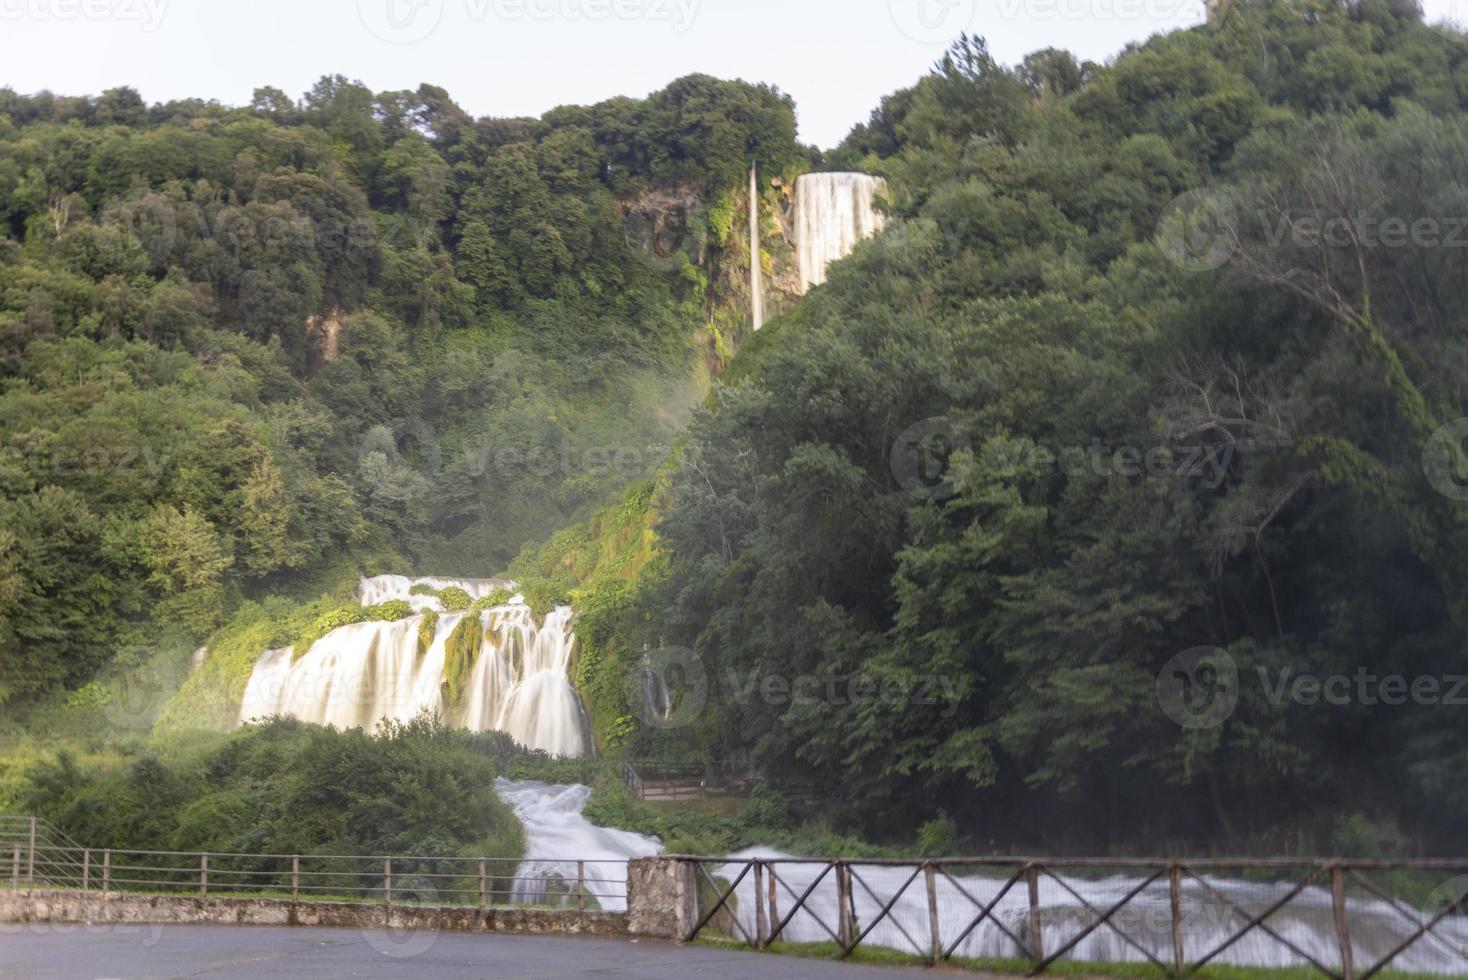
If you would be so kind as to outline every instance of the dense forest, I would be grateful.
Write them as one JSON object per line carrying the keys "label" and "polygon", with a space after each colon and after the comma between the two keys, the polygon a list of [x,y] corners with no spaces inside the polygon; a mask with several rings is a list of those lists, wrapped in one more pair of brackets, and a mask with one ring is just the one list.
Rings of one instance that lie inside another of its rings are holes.
{"label": "dense forest", "polygon": [[[1452,848],[1468,805],[1468,713],[1445,695],[1464,672],[1465,532],[1459,449],[1439,431],[1465,414],[1463,215],[1468,214],[1468,49],[1461,34],[1424,24],[1410,4],[1238,4],[1219,25],[1159,37],[1100,68],[1047,50],[1010,69],[968,38],[912,89],[895,93],[828,159],[888,178],[893,221],[800,306],[749,343],[680,444],[678,465],[643,491],[643,516],[658,540],[635,585],[592,568],[581,626],[611,678],[646,663],[684,685],[687,729],[652,724],[626,736],[637,752],[684,752],[690,734],[712,759],[748,755],[790,785],[821,785],[863,829],[897,833],[946,810],[974,848],[1421,852]],[[1219,725],[1183,727],[1159,706],[1158,675],[1176,656],[1203,646],[1225,652],[1238,669],[1237,706]],[[1277,696],[1281,678],[1362,673],[1444,679],[1437,698],[1393,704],[1372,687],[1340,704]],[[529,563],[549,577],[587,547],[569,534]],[[919,480],[903,438],[916,428],[943,475]],[[637,517],[612,510],[602,520],[613,540]],[[614,704],[620,688],[608,682],[582,687]],[[800,676],[817,679],[797,698],[783,685]]]}
{"label": "dense forest", "polygon": [[421,566],[489,576],[525,546],[614,498],[629,481],[653,473],[707,385],[708,364],[736,335],[735,302],[710,275],[734,235],[682,250],[639,239],[625,212],[657,188],[678,188],[706,224],[753,154],[771,171],[801,165],[790,100],[770,89],[694,76],[648,98],[557,110],[543,119],[470,119],[439,89],[377,94],[339,77],[325,78],[299,102],[262,88],[248,109],[189,102],[149,107],[129,89],[81,100],[0,92],[0,373],[0,702],[81,687],[113,656],[140,658],[173,633],[204,639],[248,599],[318,592],[362,571]]}
{"label": "dense forest", "polygon": [[[514,574],[535,606],[574,601],[582,649],[575,675],[603,754],[749,761],[773,788],[820,789],[822,819],[876,839],[908,839],[926,821],[969,849],[1435,852],[1461,836],[1468,805],[1468,713],[1460,703],[1302,703],[1273,696],[1281,677],[1465,675],[1468,527],[1454,423],[1468,413],[1463,243],[1468,241],[1468,39],[1399,0],[1236,2],[1216,24],[1153,38],[1101,66],[1049,49],[1006,67],[970,36],[826,155],[797,144],[793,103],[774,89],[693,76],[652,95],[517,120],[467,118],[440,89],[381,93],[328,77],[300,101],[264,88],[247,109],[188,102],[149,107],[129,89],[84,99],[0,94],[0,706],[13,717],[105,699],[96,672],[211,645],[210,671],[236,671],[267,644],[291,640],[356,573]],[[738,189],[753,156],[771,201],[805,169],[858,169],[887,179],[887,229],[832,269],[831,280],[746,339]],[[1158,675],[1182,653],[1218,650],[1238,669],[1237,706],[1215,725],[1182,726],[1158,704]],[[642,673],[672,664],[673,709],[649,712]],[[36,789],[66,758],[27,776],[13,797],[71,806]],[[761,695],[762,679],[815,679],[802,698]],[[204,672],[179,697],[193,704],[224,675]],[[203,718],[171,704],[169,733]],[[663,201],[697,202],[663,223]]]}

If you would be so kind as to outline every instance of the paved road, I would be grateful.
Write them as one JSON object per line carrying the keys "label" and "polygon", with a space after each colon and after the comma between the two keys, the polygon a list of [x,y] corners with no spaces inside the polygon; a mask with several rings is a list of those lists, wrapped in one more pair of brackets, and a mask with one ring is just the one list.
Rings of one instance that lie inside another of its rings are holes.
{"label": "paved road", "polygon": [[620,977],[827,980],[866,980],[934,975],[922,969],[892,969],[806,960],[755,953],[619,939],[450,934],[430,935],[317,928],[114,925],[108,926],[0,925],[0,978],[34,980],[170,980],[177,978],[300,980],[343,977],[479,980],[486,978]]}

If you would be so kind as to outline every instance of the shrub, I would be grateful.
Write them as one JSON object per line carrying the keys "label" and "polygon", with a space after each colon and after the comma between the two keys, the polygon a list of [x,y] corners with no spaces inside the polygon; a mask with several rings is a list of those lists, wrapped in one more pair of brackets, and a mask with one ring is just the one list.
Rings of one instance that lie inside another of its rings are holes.
{"label": "shrub", "polygon": [[293,645],[293,659],[297,660],[304,656],[317,641],[331,632],[341,627],[367,621],[372,618],[366,609],[357,605],[340,607],[319,617]]}
{"label": "shrub", "polygon": [[482,612],[506,605],[514,596],[514,592],[505,588],[499,588],[494,590],[488,595],[477,600],[469,607],[472,612]]}
{"label": "shrub", "polygon": [[437,597],[445,611],[454,612],[467,611],[473,603],[473,598],[463,589],[455,586],[451,586],[437,591]]}
{"label": "shrub", "polygon": [[366,619],[370,621],[387,621],[394,622],[403,620],[413,615],[414,611],[410,603],[405,600],[392,600],[366,608]]}
{"label": "shrub", "polygon": [[936,817],[924,823],[919,829],[917,843],[918,853],[924,857],[952,857],[960,852],[960,844],[957,826],[953,819],[944,812],[940,812]]}

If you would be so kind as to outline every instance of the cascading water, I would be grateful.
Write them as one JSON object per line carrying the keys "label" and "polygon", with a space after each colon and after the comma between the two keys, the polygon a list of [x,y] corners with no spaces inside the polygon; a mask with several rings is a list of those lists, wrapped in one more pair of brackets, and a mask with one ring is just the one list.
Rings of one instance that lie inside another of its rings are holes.
{"label": "cascading water", "polygon": [[526,849],[512,892],[515,903],[547,904],[554,888],[567,900],[568,887],[577,882],[577,860],[582,861],[586,892],[594,897],[604,911],[626,911],[627,859],[658,854],[662,848],[657,840],[637,833],[595,826],[581,814],[591,792],[585,785],[555,785],[534,781],[511,781],[500,777],[496,782],[496,791],[514,810],[526,829]]}
{"label": "cascading water", "polygon": [[883,179],[860,173],[838,172],[806,174],[798,178],[796,185],[795,235],[800,277],[803,291],[826,282],[828,265],[850,254],[857,244],[881,230],[885,219],[874,207],[875,197],[886,187]]}
{"label": "cascading water", "polygon": [[[1018,945],[1000,927],[1021,938],[1029,932],[1029,897],[1022,883],[1002,894],[1010,875],[994,877],[954,872],[952,879],[940,873],[934,883],[940,915],[943,949],[957,943],[953,956],[993,959],[1023,957]],[[863,930],[877,919],[886,903],[908,884],[886,919],[878,922],[862,943],[923,954],[931,948],[928,896],[921,877],[909,884],[912,868],[855,864],[852,871],[865,885],[853,885],[854,915]],[[1221,946],[1245,926],[1249,918],[1263,913],[1292,892],[1294,884],[1209,877],[1207,885],[1229,901],[1225,903],[1197,881],[1184,879],[1181,898],[1185,939],[1190,960]],[[1162,962],[1172,962],[1173,946],[1170,884],[1165,877],[1144,888],[1110,920],[1127,938],[1103,924],[1070,950],[1065,959],[1091,963],[1147,962],[1141,947]],[[1041,878],[1040,921],[1045,950],[1060,950],[1097,918],[1076,896],[1104,912],[1143,883],[1133,876],[1081,877],[1061,873],[1060,878],[1075,894],[1047,877]],[[1330,889],[1312,885],[1266,919],[1268,926],[1318,962],[1338,968],[1341,960]],[[834,926],[839,921],[835,875],[828,874],[816,884],[824,864],[777,864],[783,917],[794,899],[815,884],[807,904],[791,918],[780,938],[787,942],[823,942],[831,937],[819,922]],[[1409,910],[1353,893],[1350,902],[1349,926],[1356,964],[1375,963],[1417,932]],[[1440,922],[1431,935],[1409,947],[1392,965],[1393,971],[1462,975],[1468,962],[1468,919]],[[1306,961],[1267,933],[1256,928],[1222,951],[1214,962],[1239,966],[1282,967],[1307,965]],[[750,936],[756,927],[753,877],[748,875],[736,890],[735,913]],[[734,859],[788,857],[768,849],[749,849],[730,856]],[[961,932],[992,902],[997,923],[987,919],[964,936]],[[735,881],[745,865],[728,863],[717,871],[726,881]]]}
{"label": "cascading water", "polygon": [[[585,755],[590,746],[586,716],[569,677],[575,641],[570,608],[557,608],[539,624],[521,596],[483,612],[440,612],[441,604],[432,595],[412,594],[413,586],[459,587],[477,599],[513,584],[498,580],[411,579],[397,575],[362,580],[358,598],[365,607],[401,598],[420,612],[398,622],[367,622],[340,627],[320,639],[297,659],[291,647],[264,652],[255,666],[240,709],[239,722],[281,714],[324,725],[371,728],[383,720],[408,721],[426,711],[437,711],[451,723],[478,731],[503,730],[525,746],[561,756]],[[474,618],[484,638],[458,704],[448,704],[445,693],[449,640],[466,617]],[[430,641],[425,644],[420,634],[430,611],[438,614]]]}

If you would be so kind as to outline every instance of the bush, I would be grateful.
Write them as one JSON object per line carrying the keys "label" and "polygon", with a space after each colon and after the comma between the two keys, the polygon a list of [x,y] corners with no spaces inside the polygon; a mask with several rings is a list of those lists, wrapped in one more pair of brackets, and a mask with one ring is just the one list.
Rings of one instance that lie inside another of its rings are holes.
{"label": "bush", "polygon": [[918,832],[917,849],[920,856],[927,857],[951,857],[959,854],[961,848],[957,826],[953,819],[944,812],[940,812],[936,817],[922,824]]}
{"label": "bush", "polygon": [[437,591],[437,597],[445,611],[454,612],[467,611],[473,603],[473,598],[463,589],[455,586],[451,586]]}
{"label": "bush", "polygon": [[331,632],[341,627],[367,621],[373,618],[365,608],[354,605],[340,607],[318,618],[293,645],[293,658],[298,660],[307,653],[316,642]]}
{"label": "bush", "polygon": [[765,783],[759,783],[753,790],[749,798],[741,807],[736,818],[746,825],[776,829],[789,829],[792,821],[788,806],[783,796]]}
{"label": "bush", "polygon": [[414,611],[410,603],[405,600],[392,600],[366,608],[366,621],[387,621],[396,622],[407,618],[413,615]]}
{"label": "bush", "polygon": [[246,726],[196,756],[183,749],[170,758],[135,746],[119,760],[101,764],[79,762],[65,752],[33,764],[24,775],[17,805],[42,817],[86,846],[141,849],[283,854],[381,854],[518,858],[523,852],[523,827],[493,789],[500,768],[494,755],[478,751],[435,718],[424,717],[405,724],[385,723],[371,734],[355,729],[343,732],[286,719]]}
{"label": "bush", "polygon": [[515,595],[510,589],[500,588],[494,590],[488,595],[477,600],[469,607],[472,612],[483,612],[506,605]]}

